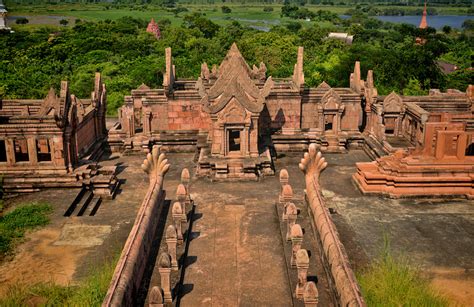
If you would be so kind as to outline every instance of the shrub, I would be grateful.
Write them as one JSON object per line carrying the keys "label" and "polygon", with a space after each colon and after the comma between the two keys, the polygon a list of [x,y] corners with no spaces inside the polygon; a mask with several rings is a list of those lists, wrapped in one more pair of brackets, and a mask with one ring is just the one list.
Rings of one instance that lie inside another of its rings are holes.
{"label": "shrub", "polygon": [[265,12],[273,12],[274,11],[273,7],[264,7],[263,10]]}
{"label": "shrub", "polygon": [[223,6],[221,7],[222,13],[223,13],[227,14],[232,12],[231,8],[227,6]]}
{"label": "shrub", "polygon": [[66,19],[61,19],[59,22],[60,24],[64,26],[68,25],[69,21]]}
{"label": "shrub", "polygon": [[28,19],[24,17],[21,17],[15,20],[16,24],[28,24],[29,22],[29,20]]}

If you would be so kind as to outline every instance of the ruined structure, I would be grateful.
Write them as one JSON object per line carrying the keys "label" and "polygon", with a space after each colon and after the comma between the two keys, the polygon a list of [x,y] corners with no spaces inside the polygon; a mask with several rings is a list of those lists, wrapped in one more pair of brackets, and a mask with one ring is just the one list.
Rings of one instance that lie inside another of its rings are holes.
{"label": "ruined structure", "polygon": [[162,89],[152,89],[144,84],[125,97],[125,104],[119,111],[120,120],[109,133],[109,144],[114,151],[148,149],[154,144],[159,144],[168,150],[199,150],[198,175],[218,179],[257,179],[262,176],[273,174],[271,152],[278,151],[298,151],[306,149],[310,141],[319,144],[322,150],[343,152],[352,145],[361,145],[364,141],[360,130],[362,126],[362,111],[361,104],[367,92],[371,93],[373,89],[366,89],[367,85],[373,87],[373,83],[361,80],[360,63],[356,63],[354,71],[350,78],[350,88],[333,88],[324,82],[316,88],[305,88],[303,69],[303,48],[299,47],[293,75],[290,79],[274,79],[266,75],[265,63],[250,68],[234,43],[219,67],[213,66],[210,70],[206,63],[202,64],[200,77],[195,81],[177,79],[169,47],[166,51],[166,68]]}
{"label": "ruined structure", "polygon": [[374,149],[372,152],[375,157],[378,153],[391,153],[390,156],[380,158],[373,162],[367,163],[358,163],[358,172],[354,176],[355,181],[364,193],[380,193],[396,197],[420,195],[461,195],[472,198],[474,194],[473,182],[474,178],[474,116],[472,111],[473,89],[472,84],[465,93],[450,89],[446,94],[433,89],[428,96],[402,96],[392,93],[386,97],[378,96],[370,106],[370,111],[366,128],[368,139]]}
{"label": "ruined structure", "polygon": [[158,25],[155,21],[154,18],[152,18],[147,27],[146,32],[150,33],[154,35],[156,39],[160,39],[161,37],[161,33]]}
{"label": "ruined structure", "polygon": [[106,89],[98,72],[95,78],[95,86],[90,99],[80,99],[69,92],[68,82],[62,81],[59,97],[52,88],[44,100],[0,100],[0,172],[4,178],[3,187],[6,192],[25,192],[37,190],[41,188],[64,187],[80,187],[86,184],[109,196],[113,193],[116,182],[114,174],[115,170],[106,168],[100,169],[94,161],[101,155],[106,145],[107,133],[105,125],[106,103]]}

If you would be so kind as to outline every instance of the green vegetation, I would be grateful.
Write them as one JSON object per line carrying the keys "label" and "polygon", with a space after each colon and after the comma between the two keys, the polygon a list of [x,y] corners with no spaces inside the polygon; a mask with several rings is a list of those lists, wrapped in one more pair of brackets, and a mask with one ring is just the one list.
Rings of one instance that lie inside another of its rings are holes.
{"label": "green vegetation", "polygon": [[27,231],[49,223],[48,213],[52,212],[52,207],[46,203],[29,203],[20,206],[0,217],[0,259],[7,254],[11,252],[17,242],[19,242],[24,236]]}
{"label": "green vegetation", "polygon": [[420,276],[419,272],[411,267],[406,259],[402,258],[396,258],[391,255],[390,246],[387,239],[385,242],[385,246],[379,258],[375,260],[371,266],[357,278],[362,288],[363,296],[368,306],[385,306],[389,307],[410,306],[424,306],[428,307],[449,306],[449,301],[433,290],[429,284],[428,280]]}
{"label": "green vegetation", "polygon": [[[44,98],[50,87],[58,88],[61,80],[69,80],[72,93],[79,97],[88,97],[93,87],[93,72],[101,71],[108,90],[108,113],[112,116],[123,102],[123,96],[143,83],[153,87],[161,86],[164,67],[164,48],[172,47],[178,78],[195,78],[199,76],[201,63],[206,62],[211,65],[220,63],[231,44],[235,41],[250,65],[265,62],[269,75],[278,78],[291,76],[298,46],[305,46],[304,68],[307,85],[316,86],[324,80],[332,86],[347,86],[356,59],[360,61],[364,76],[368,69],[373,69],[375,82],[380,94],[387,94],[393,90],[402,93],[426,93],[429,88],[455,88],[464,91],[469,83],[474,83],[474,71],[470,69],[474,56],[473,26],[467,22],[464,30],[448,29],[438,32],[431,28],[421,30],[409,25],[384,23],[369,16],[360,8],[348,19],[340,19],[329,4],[322,10],[310,5],[296,7],[291,3],[284,6],[267,4],[249,6],[236,3],[227,2],[213,5],[178,5],[172,8],[153,4],[136,5],[126,4],[59,4],[22,6],[11,5],[10,10],[18,15],[27,8],[32,17],[39,18],[41,14],[69,16],[69,25],[59,26],[56,19],[56,26],[16,25],[14,34],[0,34],[0,58],[0,95],[6,98]],[[347,45],[340,41],[326,38],[329,32],[346,32],[356,35],[353,44]],[[147,23],[153,16],[161,28],[162,39],[157,40],[145,31]],[[460,70],[445,76],[435,64],[438,59],[457,65]],[[415,45],[415,37],[427,38],[426,45]],[[310,22],[298,18],[301,12],[311,15]],[[269,33],[250,28],[250,24],[254,27],[268,28]],[[231,13],[223,13],[223,7],[231,8]]]}
{"label": "green vegetation", "polygon": [[113,274],[119,255],[118,253],[113,259],[105,263],[90,270],[89,274],[76,286],[60,286],[51,282],[32,285],[21,284],[17,284],[9,288],[8,294],[4,297],[0,299],[0,306],[22,306],[29,305],[30,301],[39,302],[39,305],[52,306],[100,306],[105,296]]}

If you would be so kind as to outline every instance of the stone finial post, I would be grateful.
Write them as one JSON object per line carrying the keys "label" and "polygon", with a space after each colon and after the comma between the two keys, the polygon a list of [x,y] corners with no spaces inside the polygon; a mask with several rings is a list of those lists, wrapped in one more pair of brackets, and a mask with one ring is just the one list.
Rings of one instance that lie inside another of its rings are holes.
{"label": "stone finial post", "polygon": [[301,299],[303,299],[304,288],[305,288],[307,281],[307,273],[309,266],[309,257],[307,251],[304,249],[300,249],[296,254],[296,262],[297,268],[298,282],[296,288],[295,295],[296,293],[296,298]]}
{"label": "stone finial post", "polygon": [[287,184],[285,184],[282,188],[282,197],[283,211],[282,220],[285,221],[287,220],[286,209],[290,201],[291,202],[293,198],[293,191],[291,185]]}
{"label": "stone finial post", "polygon": [[159,268],[158,268],[161,280],[161,287],[163,291],[164,297],[164,303],[172,303],[171,286],[170,276],[171,274],[171,258],[169,254],[165,252],[164,252],[160,255],[159,262]]}
{"label": "stone finial post", "polygon": [[187,195],[185,186],[183,184],[179,184],[176,191],[176,195],[177,199],[181,205],[182,207],[182,219],[183,223],[187,223],[186,211]]}
{"label": "stone finial post", "polygon": [[176,201],[173,205],[172,210],[172,215],[174,223],[174,226],[176,230],[177,236],[177,241],[178,245],[183,243],[183,239],[182,220],[182,207],[180,203]]}
{"label": "stone finial post", "polygon": [[279,174],[279,179],[281,186],[279,198],[279,200],[280,204],[283,200],[283,189],[284,185],[288,184],[289,182],[289,175],[287,170],[286,169],[282,169]]}
{"label": "stone finial post", "polygon": [[186,199],[187,203],[191,204],[191,199],[189,186],[190,180],[190,174],[188,169],[186,168],[184,168],[181,173],[181,183],[185,186],[186,190],[186,194],[187,198]]}
{"label": "stone finial post", "polygon": [[149,302],[149,307],[162,307],[164,306],[163,301],[163,295],[162,291],[159,287],[155,286],[154,286],[151,291],[150,293]]}
{"label": "stone finial post", "polygon": [[294,268],[296,267],[296,254],[301,248],[302,243],[303,239],[303,232],[301,226],[298,224],[294,224],[291,228],[291,234],[292,250],[292,254],[290,264],[291,262],[291,267]]}
{"label": "stone finial post", "polygon": [[292,203],[288,203],[288,204],[286,207],[287,225],[287,229],[286,240],[289,241],[291,240],[291,227],[295,224],[297,217],[297,210],[296,206]]}
{"label": "stone finial post", "polygon": [[303,296],[304,306],[307,307],[315,307],[318,305],[319,297],[318,291],[315,283],[311,281],[306,283],[306,285],[304,289]]}
{"label": "stone finial post", "polygon": [[178,271],[177,252],[177,242],[178,242],[176,229],[173,225],[169,225],[166,231],[166,240],[168,252],[171,258],[171,266],[174,271]]}

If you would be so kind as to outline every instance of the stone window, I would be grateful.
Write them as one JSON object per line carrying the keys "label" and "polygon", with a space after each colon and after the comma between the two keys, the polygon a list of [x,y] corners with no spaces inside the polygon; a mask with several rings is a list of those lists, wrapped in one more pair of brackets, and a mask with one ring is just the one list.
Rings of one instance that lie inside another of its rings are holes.
{"label": "stone window", "polygon": [[6,149],[6,145],[5,140],[0,140],[0,162],[7,162]]}
{"label": "stone window", "polygon": [[325,115],[325,131],[329,131],[333,130],[333,125],[334,115]]}
{"label": "stone window", "polygon": [[466,150],[465,155],[468,156],[474,156],[474,140],[471,140],[470,146],[469,144],[466,148]]}
{"label": "stone window", "polygon": [[38,162],[50,162],[51,160],[51,152],[48,139],[38,139],[36,140],[36,144],[37,158]]}
{"label": "stone window", "polygon": [[228,140],[229,152],[240,152],[241,148],[240,135],[240,130],[236,129],[231,129],[229,130],[228,131]]}
{"label": "stone window", "polygon": [[14,141],[15,162],[27,162],[29,161],[28,148],[28,144],[26,139],[18,139]]}
{"label": "stone window", "polygon": [[394,133],[395,127],[395,120],[397,120],[393,117],[384,117],[385,133],[391,135],[395,134]]}

